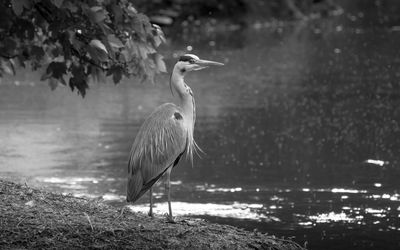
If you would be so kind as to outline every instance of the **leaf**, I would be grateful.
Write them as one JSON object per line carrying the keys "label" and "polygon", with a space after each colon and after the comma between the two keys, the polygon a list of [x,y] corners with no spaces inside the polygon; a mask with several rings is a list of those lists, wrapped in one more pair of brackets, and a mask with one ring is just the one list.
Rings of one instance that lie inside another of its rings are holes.
{"label": "leaf", "polygon": [[133,16],[137,14],[138,13],[136,9],[130,4],[132,3],[129,3],[129,5],[126,9],[127,12],[129,16]]}
{"label": "leaf", "polygon": [[51,1],[56,7],[60,8],[62,5],[64,0],[51,0]]}
{"label": "leaf", "polygon": [[127,53],[126,57],[127,61],[129,61],[133,58],[131,57],[135,57],[139,54],[139,50],[138,47],[135,42],[134,43],[132,39],[129,39],[126,44]]}
{"label": "leaf", "polygon": [[122,68],[119,66],[115,66],[117,67],[114,67],[111,69],[113,73],[113,80],[115,84],[118,84],[122,78]]}
{"label": "leaf", "polygon": [[41,60],[42,58],[45,54],[45,53],[42,47],[41,47],[34,45],[31,48],[31,56],[35,58],[37,60]]}
{"label": "leaf", "polygon": [[100,6],[94,6],[90,8],[92,12],[98,12],[103,10],[104,9]]}
{"label": "leaf", "polygon": [[46,71],[46,74],[41,77],[45,79],[45,77],[46,75],[50,75],[54,78],[58,79],[62,78],[63,75],[67,73],[66,72],[67,68],[65,62],[54,62],[50,63]]}
{"label": "leaf", "polygon": [[111,47],[118,49],[121,48],[125,47],[123,43],[113,34],[111,34],[107,36],[107,39]]}
{"label": "leaf", "polygon": [[64,3],[64,8],[68,9],[71,13],[76,13],[78,11],[78,7],[74,4],[68,1]]}
{"label": "leaf", "polygon": [[7,54],[11,55],[14,53],[12,53],[16,48],[17,44],[15,40],[11,38],[8,37],[3,40],[4,49],[8,52]]}
{"label": "leaf", "polygon": [[105,83],[106,81],[105,75],[103,70],[102,70],[95,66],[91,65],[88,67],[88,71],[87,75],[92,77],[93,81],[97,82],[101,82]]}
{"label": "leaf", "polygon": [[114,18],[114,22],[117,24],[121,23],[123,20],[123,11],[119,5],[115,4],[112,5],[112,10]]}
{"label": "leaf", "polygon": [[97,48],[104,51],[104,52],[108,54],[108,52],[105,46],[100,40],[94,39],[90,41],[89,45],[93,47]]}
{"label": "leaf", "polygon": [[159,72],[162,72],[167,73],[167,71],[165,63],[163,59],[163,56],[159,54],[156,54],[155,57],[155,63],[157,68]]}
{"label": "leaf", "polygon": [[15,35],[19,38],[24,39],[33,39],[35,35],[35,28],[34,24],[30,21],[25,20],[25,19],[20,18],[16,20],[15,19],[14,26],[15,30],[13,31]]}
{"label": "leaf", "polygon": [[79,51],[85,48],[86,46],[86,44],[85,44],[77,39],[76,40],[73,36],[72,41],[72,46],[75,50]]}
{"label": "leaf", "polygon": [[99,6],[93,6],[95,7],[91,7],[88,13],[88,16],[91,21],[96,24],[104,21],[107,17],[107,12],[103,7]]}
{"label": "leaf", "polygon": [[151,28],[150,22],[148,17],[143,14],[139,13],[133,16],[132,17],[131,22],[132,28],[137,36],[143,41],[147,41],[146,40],[148,34],[147,31],[149,26]]}
{"label": "leaf", "polygon": [[26,9],[30,9],[31,5],[31,2],[28,0],[12,0],[11,2],[12,8],[14,12],[17,16],[20,16],[22,13],[25,6]]}
{"label": "leaf", "polygon": [[52,72],[47,72],[47,69],[42,75],[40,79],[42,81],[49,79],[52,75]]}
{"label": "leaf", "polygon": [[154,36],[153,38],[154,42],[154,46],[157,47],[162,43],[162,42],[159,36]]}
{"label": "leaf", "polygon": [[85,75],[85,70],[83,66],[78,64],[73,64],[71,67],[71,72],[74,77],[79,78],[83,78],[87,77]]}
{"label": "leaf", "polygon": [[51,90],[55,90],[57,88],[58,84],[58,83],[57,79],[56,79],[52,77],[51,77],[48,79],[48,83],[51,89]]}
{"label": "leaf", "polygon": [[148,54],[152,54],[156,52],[156,50],[152,47],[145,43],[138,43],[138,45],[139,53],[142,58],[142,59],[146,59],[148,56]]}
{"label": "leaf", "polygon": [[149,60],[151,59],[149,58],[145,60],[144,61],[144,75],[143,82],[147,80],[154,84],[155,80],[155,70],[154,70],[156,66],[153,60]]}
{"label": "leaf", "polygon": [[[162,43],[166,43],[166,39],[164,34],[160,26],[155,24],[152,24],[153,30],[153,34],[154,32],[153,36],[156,37],[161,40]],[[160,44],[156,45],[156,47],[160,46],[158,45]]]}
{"label": "leaf", "polygon": [[78,89],[78,93],[81,94],[82,97],[85,97],[86,93],[86,89],[90,88],[89,87],[86,81],[87,80],[83,78],[71,77],[69,81],[69,84],[71,88],[71,90],[75,90],[73,89],[76,88]]}
{"label": "leaf", "polygon": [[120,59],[121,61],[128,62],[131,60],[132,56],[129,52],[128,50],[124,49],[120,52],[122,56]]}
{"label": "leaf", "polygon": [[1,67],[4,72],[10,75],[15,75],[15,69],[13,63],[12,63],[8,60],[6,61],[2,60],[1,63]]}
{"label": "leaf", "polygon": [[95,61],[102,62],[106,62],[108,59],[108,54],[102,50],[89,46],[88,45],[87,50],[91,58]]}

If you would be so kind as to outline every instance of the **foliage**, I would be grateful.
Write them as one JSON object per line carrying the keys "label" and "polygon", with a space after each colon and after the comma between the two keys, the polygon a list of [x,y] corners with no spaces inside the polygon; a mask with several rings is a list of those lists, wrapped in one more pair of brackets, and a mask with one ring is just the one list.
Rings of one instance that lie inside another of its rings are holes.
{"label": "foliage", "polygon": [[73,0],[8,0],[0,2],[0,77],[4,74],[15,74],[17,66],[30,67],[33,71],[42,67],[46,68],[40,80],[48,80],[51,89],[57,88],[58,84],[69,85],[72,90],[77,89],[78,93],[84,96],[88,87],[88,79],[105,80],[107,76],[111,77],[116,85],[121,81],[122,76],[129,77],[133,76],[143,80],[154,81],[155,74],[166,71],[163,58],[155,49],[166,40],[159,26],[151,24],[147,16],[138,12],[129,0],[87,0],[83,1]]}

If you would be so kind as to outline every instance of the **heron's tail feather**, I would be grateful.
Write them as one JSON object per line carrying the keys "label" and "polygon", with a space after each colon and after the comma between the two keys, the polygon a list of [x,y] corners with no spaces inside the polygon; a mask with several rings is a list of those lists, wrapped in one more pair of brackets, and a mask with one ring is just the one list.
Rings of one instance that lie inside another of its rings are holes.
{"label": "heron's tail feather", "polygon": [[143,179],[140,172],[136,173],[136,174],[129,176],[128,180],[127,191],[127,199],[126,197],[127,202],[135,202],[138,198],[139,200],[140,196],[144,193],[141,193],[141,190],[143,186]]}
{"label": "heron's tail feather", "polygon": [[127,202],[134,202],[137,200],[148,190],[157,182],[172,165],[169,165],[166,169],[157,176],[146,183],[143,183],[142,173],[140,171],[135,174],[130,176],[128,179],[127,198]]}

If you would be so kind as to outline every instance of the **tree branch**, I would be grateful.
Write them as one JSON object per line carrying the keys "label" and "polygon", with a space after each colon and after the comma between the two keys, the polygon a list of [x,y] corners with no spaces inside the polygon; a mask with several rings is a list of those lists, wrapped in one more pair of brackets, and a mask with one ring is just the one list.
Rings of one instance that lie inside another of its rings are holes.
{"label": "tree branch", "polygon": [[86,56],[82,56],[75,48],[71,47],[71,49],[74,55],[78,57],[80,59],[96,67],[102,69],[100,70],[106,71],[110,69],[109,67],[105,67],[100,65],[90,58],[89,58]]}
{"label": "tree branch", "polygon": [[18,55],[19,54],[13,55],[7,55],[0,53],[0,57],[2,57],[8,59],[12,59],[17,57]]}

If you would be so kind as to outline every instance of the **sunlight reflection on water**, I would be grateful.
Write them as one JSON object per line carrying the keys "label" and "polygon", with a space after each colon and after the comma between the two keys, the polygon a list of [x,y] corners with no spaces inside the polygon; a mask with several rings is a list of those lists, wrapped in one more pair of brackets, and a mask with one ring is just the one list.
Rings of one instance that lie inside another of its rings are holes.
{"label": "sunlight reflection on water", "polygon": [[[184,194],[188,192],[187,188],[191,188],[195,195],[201,199],[219,199],[216,197],[224,197],[222,201],[198,203],[191,201],[185,201],[184,196],[172,200],[174,215],[195,216],[207,216],[249,221],[266,222],[282,222],[282,214],[292,213],[295,219],[292,223],[305,228],[310,228],[319,224],[334,223],[344,223],[348,225],[382,225],[381,230],[399,230],[400,226],[395,223],[385,226],[379,221],[383,219],[399,218],[400,206],[396,205],[400,199],[399,193],[378,192],[381,189],[359,189],[343,187],[319,188],[314,187],[282,188],[273,188],[248,186],[238,187],[221,186],[214,184],[197,184],[192,187],[180,179],[171,182],[178,197],[180,193]],[[120,206],[125,204],[125,195],[111,185],[117,181],[124,182],[124,180],[110,177],[104,175],[99,177],[80,176],[54,177],[35,177],[36,181],[63,190],[70,190],[75,197],[85,197],[103,200]],[[153,194],[155,199],[154,212],[162,214],[167,213],[167,206],[164,186],[159,183]],[[146,195],[135,204],[128,206],[134,211],[147,213],[148,209],[148,203],[142,203],[148,199]],[[106,191],[95,192],[89,188],[103,185],[110,182],[110,188]],[[363,199],[381,200],[384,204],[369,206],[362,203]],[[334,201],[340,206],[339,210],[329,211]],[[303,202],[292,203],[292,196],[296,196],[298,200]],[[320,211],[309,208],[319,203]],[[253,200],[253,202],[240,202],[240,200]],[[361,203],[356,202],[359,199]]]}
{"label": "sunlight reflection on water", "polygon": [[38,177],[37,180],[46,183],[64,183],[72,185],[74,185],[70,187],[75,187],[75,185],[79,182],[90,182],[95,184],[98,183],[99,180],[97,178],[85,177],[67,177],[69,178],[63,177],[65,178],[57,177]]}
{"label": "sunlight reflection on water", "polygon": [[309,219],[316,222],[317,223],[321,223],[340,222],[338,221],[345,222],[354,222],[363,218],[362,216],[357,218],[353,218],[349,217],[346,213],[342,212],[340,213],[331,212],[327,213],[324,213],[316,215],[309,216]]}
{"label": "sunlight reflection on water", "polygon": [[[231,218],[251,220],[269,220],[272,218],[256,211],[263,208],[263,204],[251,204],[235,202],[230,204],[199,203],[177,202],[173,202],[172,205],[173,212],[175,215],[196,216],[202,216],[206,215],[227,218]],[[166,201],[162,203],[156,203],[153,208],[153,212],[161,214],[166,213],[168,204]],[[131,205],[127,206],[133,211],[147,213],[149,209],[149,204],[142,204],[140,205]],[[274,219],[279,221],[278,217]]]}

